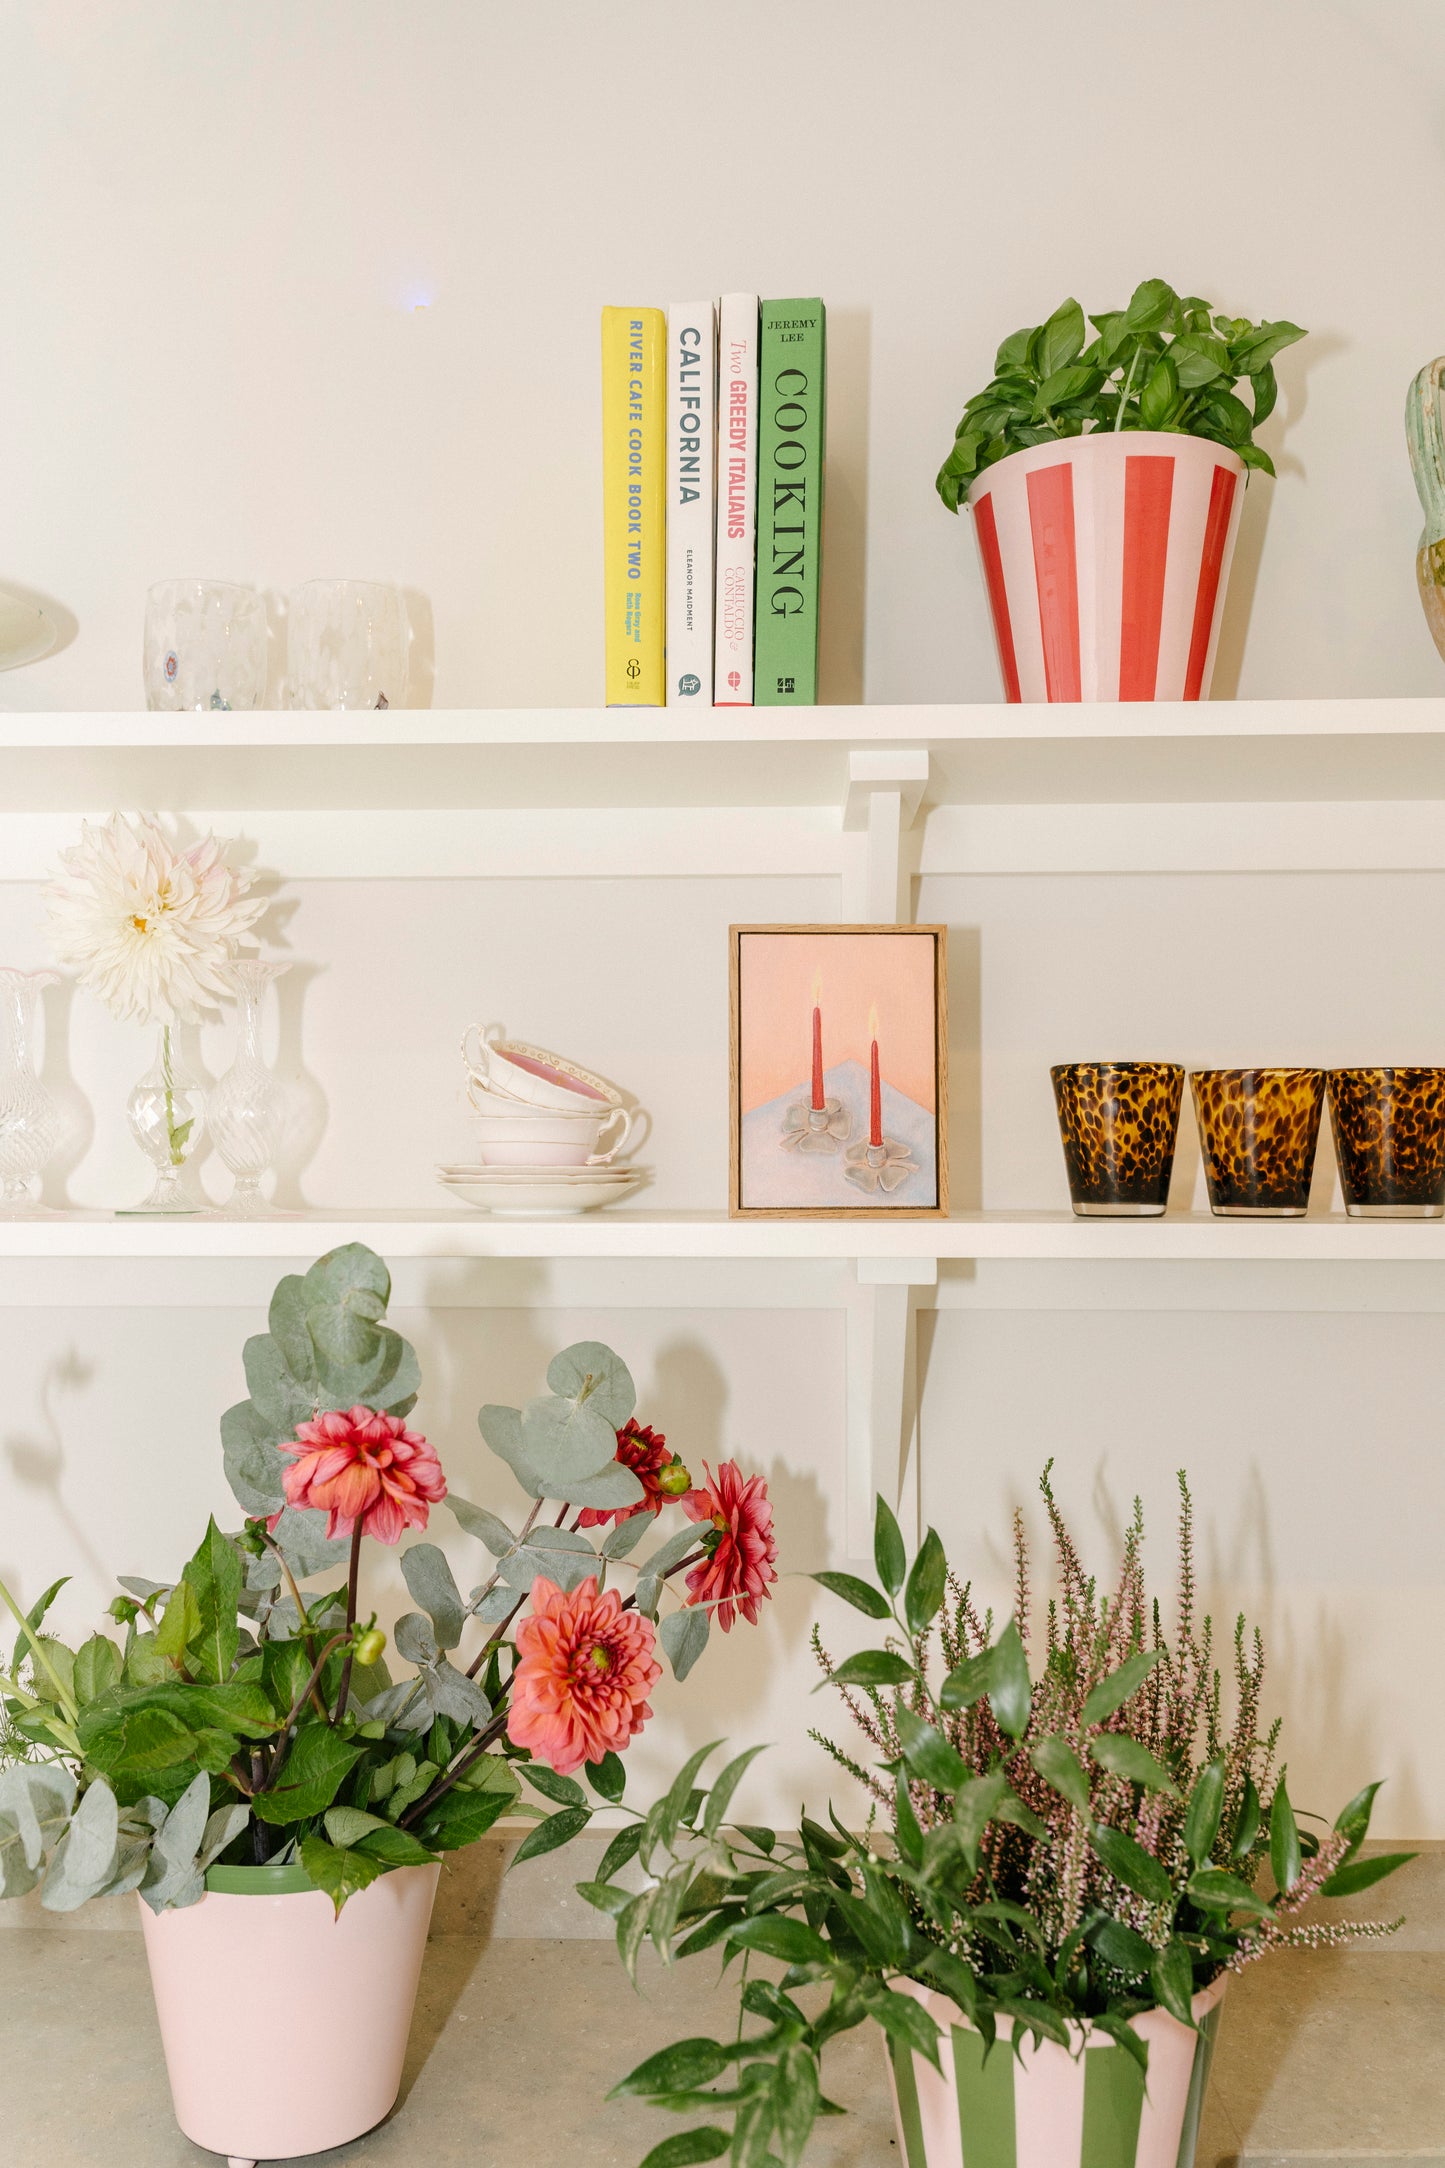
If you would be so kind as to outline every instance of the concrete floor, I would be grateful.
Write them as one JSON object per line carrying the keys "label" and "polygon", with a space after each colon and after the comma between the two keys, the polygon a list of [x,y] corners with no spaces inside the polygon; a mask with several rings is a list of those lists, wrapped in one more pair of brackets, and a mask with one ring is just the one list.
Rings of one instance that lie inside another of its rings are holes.
{"label": "concrete floor", "polygon": [[[579,1938],[547,1939],[453,1931],[433,1935],[399,2104],[388,2123],[362,2140],[293,2168],[494,2168],[543,2168],[584,2156],[590,2168],[631,2168],[674,2125],[652,2110],[604,2100],[606,2089],[648,2052],[683,2034],[717,2032],[732,2016],[711,1956],[686,1963],[673,1975],[645,1968],[640,1996],[630,1990],[609,1944]],[[1410,1923],[1395,1941],[1338,1952],[1290,1954],[1253,1969],[1231,1987],[1197,2168],[1396,2168],[1445,2159],[1445,1862],[1436,1853],[1386,1885]],[[177,2133],[171,2115],[139,1935],[45,1926],[0,1935],[0,2163],[7,2168],[188,2168],[215,2161]],[[852,2113],[820,2125],[808,2158],[814,2168],[876,2168],[897,2159],[876,2036],[862,2029],[830,2049],[829,2089]]]}

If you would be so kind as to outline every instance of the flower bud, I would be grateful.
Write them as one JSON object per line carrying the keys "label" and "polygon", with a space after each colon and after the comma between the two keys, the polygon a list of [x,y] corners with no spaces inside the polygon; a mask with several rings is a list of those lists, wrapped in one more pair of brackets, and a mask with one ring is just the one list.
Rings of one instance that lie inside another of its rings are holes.
{"label": "flower bud", "polygon": [[657,1488],[664,1496],[675,1499],[681,1497],[693,1487],[690,1473],[679,1457],[675,1456],[656,1477]]}
{"label": "flower bud", "polygon": [[379,1662],[386,1646],[386,1635],[378,1628],[372,1627],[361,1634],[355,1645],[355,1661],[364,1668]]}

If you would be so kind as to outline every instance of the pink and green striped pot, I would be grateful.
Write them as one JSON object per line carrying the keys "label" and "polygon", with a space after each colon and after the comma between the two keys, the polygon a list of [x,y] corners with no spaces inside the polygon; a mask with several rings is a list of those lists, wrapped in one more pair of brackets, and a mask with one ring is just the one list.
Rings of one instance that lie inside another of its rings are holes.
{"label": "pink and green striped pot", "polygon": [[985,2058],[982,2039],[950,1998],[912,1981],[898,1981],[943,2028],[940,2050],[943,2075],[890,2036],[885,2037],[904,2168],[1193,2168],[1199,2124],[1227,1976],[1222,1976],[1192,2002],[1198,2033],[1156,2007],[1133,2020],[1149,2047],[1148,2087],[1135,2059],[1103,2034],[1085,2026],[1082,2052],[1073,2053],[1054,2043],[1025,2043],[1019,2056],[1012,2051],[1012,2020],[999,2018],[997,2047]]}

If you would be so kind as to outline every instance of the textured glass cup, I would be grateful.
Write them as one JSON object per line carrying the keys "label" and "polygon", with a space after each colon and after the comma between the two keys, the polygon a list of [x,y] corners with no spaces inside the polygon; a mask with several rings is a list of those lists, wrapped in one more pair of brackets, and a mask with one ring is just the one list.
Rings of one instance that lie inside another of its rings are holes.
{"label": "textured glass cup", "polygon": [[1192,1072],[1191,1081],[1211,1208],[1216,1216],[1302,1217],[1306,1212],[1325,1091],[1324,1071],[1295,1068],[1259,1068]]}
{"label": "textured glass cup", "polygon": [[1330,1071],[1328,1079],[1329,1102],[1346,1212],[1354,1218],[1435,1218],[1445,1216],[1445,1069],[1433,1067],[1372,1067]]}
{"label": "textured glass cup", "polygon": [[257,709],[264,701],[267,677],[268,631],[264,601],[253,587],[194,579],[172,579],[153,586],[148,592],[144,626],[143,665],[147,707],[154,711],[224,711]]}
{"label": "textured glass cup", "polygon": [[321,579],[302,584],[289,598],[288,663],[291,707],[308,710],[373,709],[404,705],[407,688],[410,629],[402,591],[380,583]]}
{"label": "textured glass cup", "polygon": [[1183,1066],[1166,1062],[1128,1061],[1071,1063],[1052,1067],[1051,1074],[1073,1209],[1081,1217],[1159,1217],[1166,1210],[1185,1072]]}

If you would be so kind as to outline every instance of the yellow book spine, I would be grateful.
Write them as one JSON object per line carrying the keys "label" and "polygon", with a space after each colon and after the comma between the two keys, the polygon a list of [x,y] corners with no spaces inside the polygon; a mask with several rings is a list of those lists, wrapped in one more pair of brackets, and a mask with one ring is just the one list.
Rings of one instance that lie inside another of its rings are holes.
{"label": "yellow book spine", "polygon": [[602,316],[603,486],[604,526],[606,699],[607,705],[665,705],[665,316],[659,308],[603,307]]}

